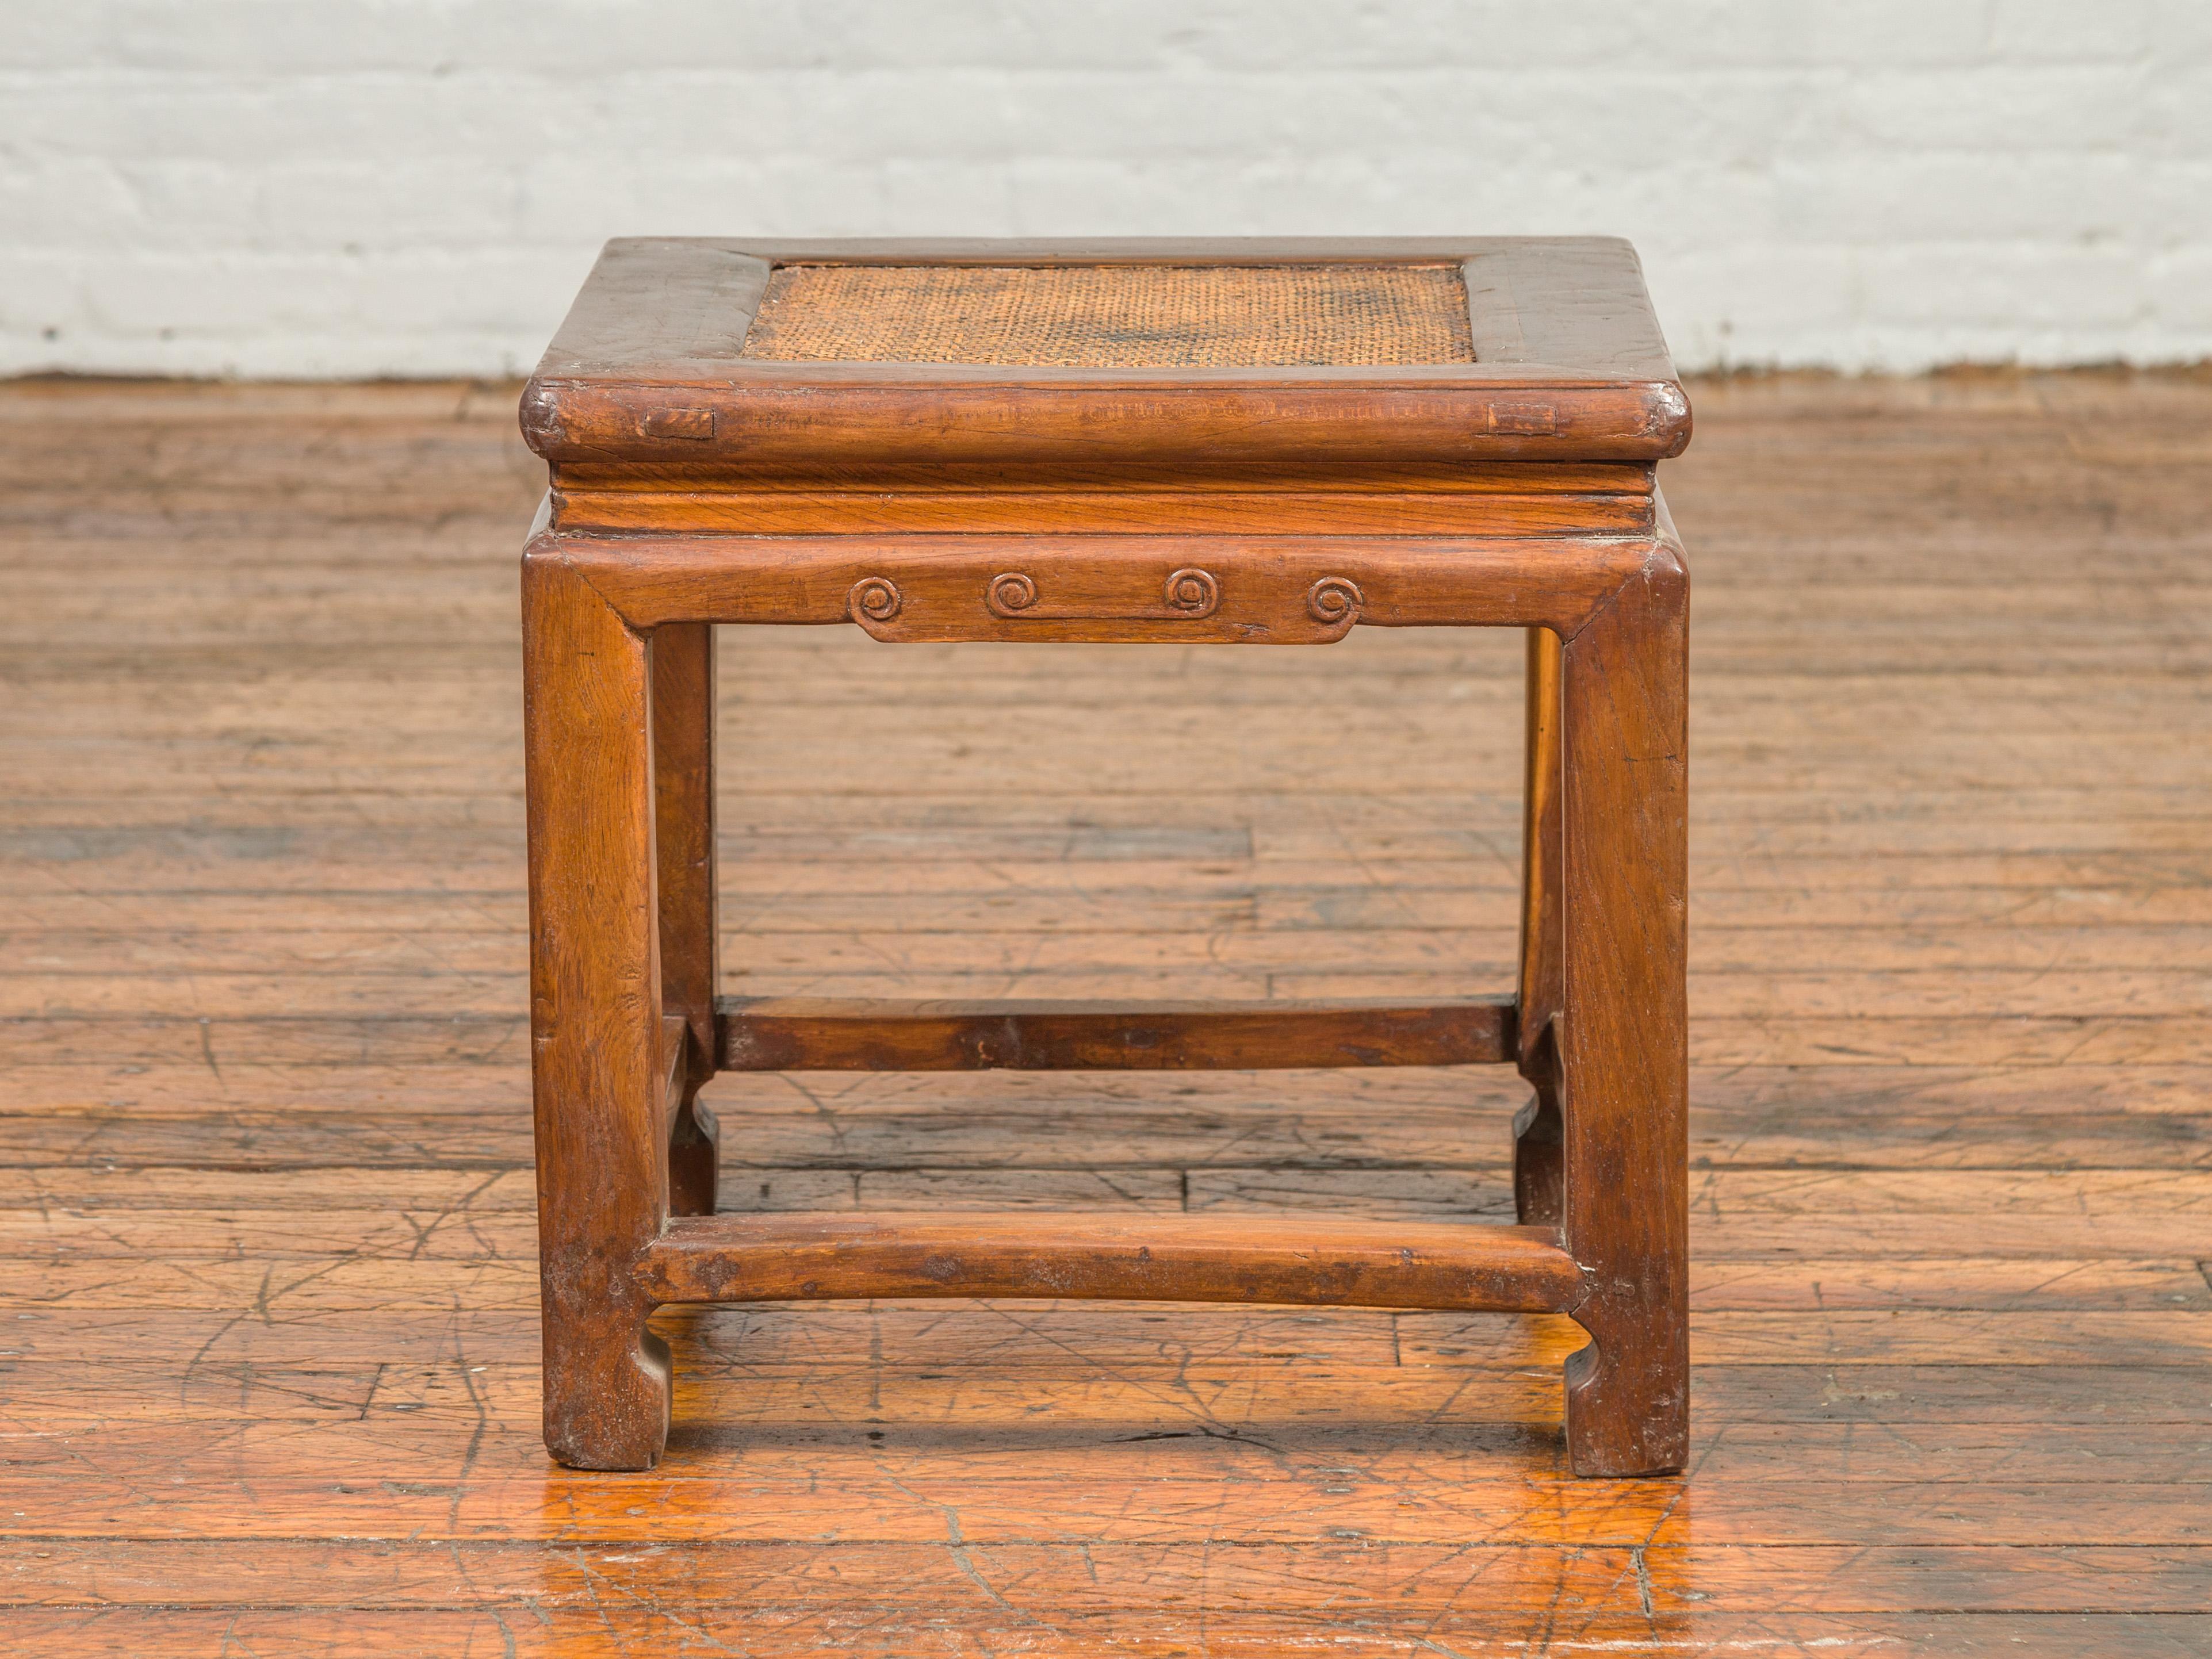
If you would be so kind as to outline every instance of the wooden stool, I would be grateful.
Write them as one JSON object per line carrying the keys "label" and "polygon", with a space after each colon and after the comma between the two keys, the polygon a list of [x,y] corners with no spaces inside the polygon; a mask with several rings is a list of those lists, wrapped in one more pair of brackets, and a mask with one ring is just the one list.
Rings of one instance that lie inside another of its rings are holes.
{"label": "wooden stool", "polygon": [[[1401,242],[610,244],[523,398],[522,428],[551,470],[551,492],[524,556],[533,1058],[543,1283],[545,1441],[561,1462],[590,1469],[650,1468],[670,1424],[670,1352],[645,1322],[658,1304],[962,1296],[1139,1298],[1569,1313],[1592,1339],[1567,1361],[1567,1445],[1577,1474],[1638,1475],[1679,1470],[1686,1447],[1686,566],[1656,486],[1656,464],[1686,444],[1690,417],[1628,245],[1608,240]],[[903,1004],[717,998],[712,624],[851,623],[880,641],[1333,643],[1355,626],[1514,626],[1528,630],[1525,871],[1519,994],[1426,1004]],[[1517,1224],[1145,1213],[715,1213],[716,1127],[696,1096],[718,1070],[1309,1067],[1516,1062],[1535,1092],[1515,1123]]]}

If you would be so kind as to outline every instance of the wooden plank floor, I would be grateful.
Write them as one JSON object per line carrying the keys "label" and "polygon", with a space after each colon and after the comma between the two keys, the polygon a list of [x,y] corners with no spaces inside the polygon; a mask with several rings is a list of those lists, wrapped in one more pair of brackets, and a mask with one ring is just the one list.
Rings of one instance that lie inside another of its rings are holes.
{"label": "wooden plank floor", "polygon": [[[1556,1318],[1007,1303],[735,1308],[675,1316],[678,1428],[653,1475],[576,1475],[550,1468],[538,1443],[514,556],[538,485],[511,434],[512,387],[197,388],[21,384],[0,389],[0,1650],[78,1654],[1437,1655],[1613,1653],[2205,1655],[2212,1638],[2212,378],[2082,375],[1878,385],[1790,380],[1701,386],[1698,443],[1669,485],[1694,566],[1694,1470],[1682,1481],[1575,1483],[1561,1468],[1559,1364],[1577,1335]],[[732,991],[900,995],[1421,995],[1504,988],[1513,951],[1519,640],[1365,629],[1324,651],[878,647],[842,629],[725,636],[724,910]],[[735,1206],[1357,1207],[1410,1216],[1504,1215],[1511,1078],[1492,1072],[725,1079],[715,1086]]]}

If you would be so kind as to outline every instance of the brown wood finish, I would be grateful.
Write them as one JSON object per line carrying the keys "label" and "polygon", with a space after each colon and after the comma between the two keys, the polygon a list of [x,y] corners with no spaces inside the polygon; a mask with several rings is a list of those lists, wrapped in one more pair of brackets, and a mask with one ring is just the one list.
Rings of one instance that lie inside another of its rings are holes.
{"label": "brown wood finish", "polygon": [[671,622],[805,624],[854,623],[879,641],[902,642],[1333,643],[1355,627],[1542,626],[1572,634],[1640,570],[1649,549],[1671,532],[1640,538],[1181,537],[1010,535],[931,535],[737,538],[668,535],[596,538],[549,532],[533,538],[527,556],[573,567],[635,627],[647,631]]}
{"label": "brown wood finish", "polygon": [[1414,1005],[1364,1002],[1219,1002],[1182,1005],[1036,1002],[909,1003],[795,999],[723,1000],[720,1065],[732,1071],[1206,1070],[1494,1064],[1514,1058],[1514,1002],[1509,996]]}
{"label": "brown wood finish", "polygon": [[1048,523],[1057,533],[1164,535],[1254,533],[1450,536],[1509,531],[1520,534],[1649,532],[1655,520],[1649,489],[1596,489],[1577,493],[1541,487],[1480,493],[1455,489],[1425,492],[1283,486],[1262,480],[1240,481],[1246,488],[993,492],[953,489],[665,489],[614,476],[605,488],[583,488],[567,477],[556,494],[556,515],[565,531],[671,531],[802,536],[866,532],[970,533],[999,527],[1018,530]]}
{"label": "brown wood finish", "polygon": [[720,1048],[715,1003],[720,978],[714,795],[715,660],[711,626],[667,625],[655,631],[648,647],[651,682],[657,896],[664,1017],[679,1020],[685,1034],[679,1098],[669,1142],[670,1208],[677,1215],[711,1214],[715,1207],[719,1158],[719,1124],[697,1095],[713,1074]]}
{"label": "brown wood finish", "polygon": [[[1041,641],[1141,640],[1195,627],[1200,639],[1336,639],[1364,618],[1555,625],[1583,647],[1592,696],[1633,694],[1633,729],[1602,699],[1588,706],[1592,745],[1561,763],[1590,771],[1588,834],[1626,832],[1621,847],[1588,843],[1590,867],[1633,871],[1654,884],[1616,899],[1601,884],[1557,904],[1620,935],[1593,946],[1582,981],[1634,1006],[1607,1040],[1652,1048],[1624,1066],[1587,1048],[1558,1058],[1561,1094],[1592,1103],[1561,1161],[1583,1160],[1590,1185],[1578,1219],[1571,1176],[1559,1209],[1589,1285],[1554,1310],[1589,1310],[1594,1345],[1569,1372],[1577,1470],[1587,1475],[1663,1473],[1680,1468],[1686,1430],[1680,1121],[1682,920],[1681,861],[1663,842],[1681,836],[1681,561],[1662,516],[1663,541],[1473,542],[1408,549],[1376,541],[1221,544],[1109,540],[1028,545],[1019,539],[820,545],[749,539],[732,554],[709,539],[661,538],[647,546],[541,534],[524,560],[536,583],[560,580],[604,605],[613,626],[690,629],[741,605],[757,621],[811,620],[823,566],[836,579],[866,570],[847,592],[848,614],[879,638],[900,638],[927,601],[967,599],[969,617],[933,624],[953,637],[994,639],[1016,628]],[[886,1067],[994,1065],[1000,1041],[1018,1065],[1129,1065],[1131,1050],[1178,1037],[1127,1011],[946,1010],[933,1019],[819,1006],[765,1015],[756,1045],[746,1014],[726,1019],[714,1053],[733,1068],[796,1069],[809,1060]],[[573,1419],[594,1410],[585,1395],[548,1392],[549,1445],[580,1467],[646,1467],[658,1453],[636,1405],[617,1413],[617,1437]],[[1229,578],[1194,565],[1168,572],[1158,613],[1079,597],[1034,622],[1050,594],[1127,591],[1173,553],[1194,545]],[[1297,1015],[1251,1017],[1192,1011],[1180,1040],[1210,1044],[1233,1063],[1241,1044]],[[576,1340],[595,1352],[635,1327],[635,1308],[655,1295],[643,1276]],[[1285,1058],[1314,1060],[1345,1047],[1344,1010],[1318,1010]],[[1508,1018],[1497,1005],[1480,1005],[1479,1060],[1513,1058]],[[658,1193],[620,1224],[641,1250],[671,1212]],[[1449,1023],[1452,1011],[1433,1006],[1400,1012],[1410,1032]],[[1435,1063],[1436,1052],[1415,1045],[1358,1063]],[[598,653],[568,653],[563,672],[586,680],[599,672]],[[1560,958],[1563,996],[1577,980],[1571,924]],[[1214,1285],[1243,1283],[1225,1253],[1211,1267]],[[693,1158],[703,1139],[679,1117],[677,1145]],[[579,1159],[568,1180],[599,1187],[599,1164]],[[1284,598],[1304,593],[1309,632],[1284,611]],[[1640,905],[1671,903],[1664,927],[1635,915]],[[1562,651],[1561,685],[1574,685],[1576,644]],[[589,777],[547,769],[565,787],[590,789]],[[1376,1024],[1370,1012],[1353,1016],[1355,1045]],[[1052,586],[1021,572],[981,573],[1018,561]],[[620,856],[619,842],[603,841],[591,856]],[[1200,1270],[1182,1292],[1206,1298]],[[549,1329],[564,1304],[549,1289]],[[554,1152],[541,1151],[541,1170],[560,1167]],[[562,1258],[548,1246],[549,1285]],[[1176,1063],[1206,1064],[1200,1047]],[[1534,573],[1499,584],[1498,570]],[[1200,600],[1178,615],[1186,587]]]}
{"label": "brown wood finish", "polygon": [[1370,465],[1324,471],[1312,461],[1276,460],[1234,471],[1194,471],[1187,453],[1150,461],[1073,458],[1054,467],[1048,482],[973,463],[871,467],[860,476],[830,465],[749,475],[742,456],[723,461],[569,462],[556,469],[552,508],[564,531],[683,531],[787,536],[870,532],[1006,533],[1049,525],[1057,533],[1364,535],[1543,534],[1596,528],[1632,532],[1654,527],[1654,465],[1492,462]]}
{"label": "brown wood finish", "polygon": [[[536,913],[541,1115],[574,1120],[539,1150],[547,1191],[590,1187],[588,1237],[557,1197],[547,1205],[548,1445],[579,1467],[647,1468],[666,1430],[645,1404],[659,1351],[637,1348],[642,1308],[664,1300],[936,1292],[1421,1304],[1573,1312],[1593,1338],[1567,1369],[1571,1464],[1589,1477],[1674,1473],[1686,1455],[1685,1032],[1686,577],[1650,465],[1687,441],[1687,411],[1625,244],[1436,244],[1417,282],[1390,247],[1319,246],[1300,257],[1353,266],[1268,291],[1419,294],[1425,345],[1397,352],[1378,310],[1330,325],[1360,368],[1037,368],[985,362],[810,362],[807,351],[718,351],[713,376],[684,359],[717,304],[733,319],[772,291],[776,341],[917,338],[908,318],[808,317],[799,295],[855,289],[833,273],[757,284],[780,262],[897,264],[866,290],[948,307],[1039,289],[1038,280],[933,275],[933,264],[1020,264],[1035,248],[832,247],[800,254],[681,242],[614,247],[522,400],[524,435],[552,465],[552,494],[524,556],[528,591],[567,593],[599,632],[586,647],[564,611],[530,607],[532,709],[579,706],[568,726],[532,726],[532,821],[607,821],[599,837],[533,833],[532,860],[561,860]],[[1514,1001],[1237,1007],[727,1003],[714,1015],[710,631],[713,623],[842,622],[886,642],[1334,644],[1358,626],[1519,626],[1557,646],[1532,647],[1524,986],[1538,1014],[1536,1047],[1516,1042]],[[1462,1064],[1515,1060],[1537,1085],[1534,1113],[1518,1124],[1520,1216],[1561,1228],[1567,1249],[1530,1266],[1527,1235],[1403,1254],[1391,1274],[1285,1234],[1260,1244],[1178,1224],[1154,1246],[1114,1220],[982,1221],[968,1247],[947,1223],[915,1240],[890,1217],[768,1229],[712,1221],[717,1147],[696,1097],[716,1065],[738,1071],[1277,1067]],[[596,1145],[635,1133],[623,1073],[597,1072],[590,1011],[555,982],[560,959],[580,958],[617,1051],[669,1004],[700,1050],[665,1085],[674,1130],[653,1182],[629,1182]],[[994,337],[1073,362],[1110,348],[1112,296],[1133,285],[1094,270],[1080,341],[1008,311]],[[1231,357],[1269,339],[1319,340],[1297,318],[1250,329],[1237,278],[1156,272],[1142,289],[1207,294],[1240,328]],[[789,488],[874,467],[926,474],[934,462],[956,488],[932,516],[869,492]],[[659,962],[639,965],[627,907],[634,799],[658,863]],[[1117,513],[1114,467],[1207,455]],[[659,272],[683,318],[638,332]],[[1448,460],[1473,465],[1481,485],[1430,490]],[[1209,263],[1266,264],[1265,249],[1223,244]],[[730,492],[733,478],[782,471],[783,489]],[[1586,369],[1531,365],[1531,338]],[[580,1379],[605,1375],[620,1392],[600,1408]],[[589,763],[562,767],[561,744],[597,744]],[[641,731],[653,751],[643,778],[628,746]],[[1568,487],[1593,475],[1626,487],[1591,493]],[[1160,360],[1211,349],[1196,334]],[[1231,512],[1186,516],[1185,497]]]}
{"label": "brown wood finish", "polygon": [[1321,1218],[1290,1224],[1274,1218],[1077,1216],[1014,1212],[929,1216],[889,1214],[701,1217],[676,1222],[643,1255],[640,1271],[653,1296],[665,1303],[969,1297],[1081,1298],[1545,1312],[1572,1308],[1584,1293],[1581,1271],[1555,1229]]}
{"label": "brown wood finish", "polygon": [[543,560],[524,562],[523,590],[531,905],[531,1032],[536,1110],[544,1350],[544,1423],[548,1448],[573,1468],[644,1468],[658,1459],[669,1425],[670,1358],[665,1342],[644,1328],[649,1304],[635,1280],[634,1258],[663,1228],[668,1211],[669,1076],[683,1061],[663,1027],[647,644],[568,565]]}
{"label": "brown wood finish", "polygon": [[[1559,1316],[1010,1299],[682,1307],[654,1317],[677,1361],[676,1428],[652,1473],[568,1472],[544,1452],[514,536],[544,480],[513,433],[514,387],[17,382],[0,388],[0,1650],[99,1655],[1038,1654],[2027,1654],[2183,1659],[2212,1650],[2212,380],[2117,374],[1726,380],[1694,386],[1700,434],[1666,483],[1694,555],[1689,1466],[1679,1481],[1583,1481],[1567,1472],[1559,1366],[1584,1335]],[[720,629],[723,989],[763,999],[1441,1000],[1516,976],[1524,654],[1510,634],[1358,629],[1325,652],[881,647],[854,628]],[[1337,1071],[723,1074],[705,1088],[724,1120],[723,1213],[1066,1211],[1301,1224],[1320,1211],[1468,1227],[1513,1217],[1507,1122],[1529,1091],[1509,1066]]]}
{"label": "brown wood finish", "polygon": [[1524,710],[1521,908],[1515,1060],[1534,1093],[1515,1118],[1514,1179],[1516,1217],[1525,1224],[1558,1224],[1564,1206],[1564,1127],[1559,1103],[1558,1052],[1554,1022],[1564,1003],[1561,885],[1557,875],[1561,854],[1560,734],[1562,641],[1550,628],[1526,630],[1527,672]]}
{"label": "brown wood finish", "polygon": [[1680,1469],[1688,1449],[1686,1025],[1688,578],[1679,557],[1656,545],[1644,569],[1560,651],[1559,892],[1560,1005],[1552,1021],[1563,1123],[1562,1218],[1568,1248],[1589,1281],[1574,1315],[1594,1340],[1568,1361],[1567,1431],[1571,1462],[1577,1474],[1629,1474]]}
{"label": "brown wood finish", "polygon": [[[610,243],[523,396],[525,436],[555,468],[624,461],[817,476],[827,466],[866,476],[899,466],[989,465],[1002,473],[1149,462],[1188,473],[1288,464],[1306,477],[1346,467],[1517,461],[1652,461],[1681,453],[1691,422],[1630,245],[1614,239],[1505,238],[1429,240],[742,243],[698,239],[628,239]],[[793,362],[745,359],[743,338],[776,262],[1005,264],[1436,262],[1463,263],[1477,362],[1352,368],[1168,369],[985,367],[957,364]]]}

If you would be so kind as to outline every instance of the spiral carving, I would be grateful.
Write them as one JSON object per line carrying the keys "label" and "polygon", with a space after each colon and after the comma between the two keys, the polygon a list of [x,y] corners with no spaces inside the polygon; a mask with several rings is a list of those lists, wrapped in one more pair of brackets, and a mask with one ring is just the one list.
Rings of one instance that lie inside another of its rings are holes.
{"label": "spiral carving", "polygon": [[1364,602],[1358,586],[1348,579],[1331,576],[1317,580],[1310,589],[1306,602],[1310,614],[1317,621],[1328,626],[1356,621]]}
{"label": "spiral carving", "polygon": [[1028,610],[1036,604],[1037,596],[1036,583],[1028,575],[1017,572],[1008,572],[993,578],[987,592],[987,604],[994,612],[1004,617],[1010,617]]}
{"label": "spiral carving", "polygon": [[885,577],[869,576],[856,583],[848,592],[848,609],[857,620],[862,618],[880,623],[890,621],[898,614],[903,605],[902,596],[896,585]]}
{"label": "spiral carving", "polygon": [[1201,618],[1211,615],[1219,605],[1219,587],[1217,579],[1208,571],[1195,567],[1176,570],[1164,581],[1164,602],[1168,610],[1185,617]]}

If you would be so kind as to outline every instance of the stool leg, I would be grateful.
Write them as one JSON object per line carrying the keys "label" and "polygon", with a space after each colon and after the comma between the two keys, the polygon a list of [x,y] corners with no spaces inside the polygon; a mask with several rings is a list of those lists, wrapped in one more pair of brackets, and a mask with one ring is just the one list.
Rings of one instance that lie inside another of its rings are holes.
{"label": "stool leg", "polygon": [[1656,550],[1643,572],[1564,647],[1564,1011],[1556,1024],[1565,1130],[1565,1226],[1567,1248],[1583,1267],[1589,1289],[1574,1315],[1593,1340],[1567,1361],[1567,1439],[1577,1475],[1637,1476],[1680,1470],[1687,1449],[1686,823],[1686,573],[1669,552]]}
{"label": "stool leg", "polygon": [[1562,1215],[1563,1139],[1553,1022],[1559,1009],[1562,974],[1559,875],[1560,817],[1560,637],[1550,629],[1531,628],[1527,631],[1527,689],[1525,716],[1523,876],[1516,1030],[1518,1068],[1535,1094],[1514,1118],[1514,1178],[1516,1218],[1524,1224],[1557,1224]]}
{"label": "stool leg", "polygon": [[669,1419],[669,1351],[645,1326],[649,1308],[632,1267],[636,1252],[665,1224],[666,1182],[647,645],[556,553],[532,552],[523,561],[526,714],[532,936],[532,1029],[542,1285],[544,1438],[555,1458],[574,1468],[649,1468],[663,1450]]}
{"label": "stool leg", "polygon": [[700,1086],[713,1075],[716,1054],[714,1004],[718,984],[714,749],[715,683],[713,628],[706,623],[664,624],[654,630],[650,645],[662,996],[664,1012],[684,1018],[690,1037],[684,1098],[672,1126],[668,1151],[671,1213],[680,1215],[712,1214],[715,1207],[719,1131],[714,1115],[697,1097]]}

